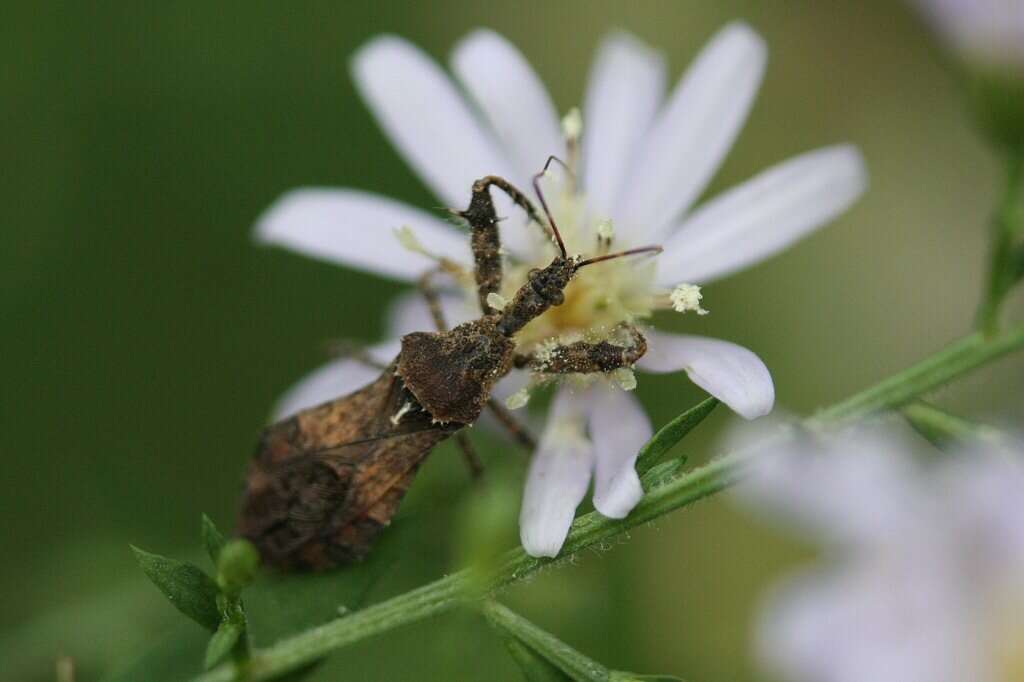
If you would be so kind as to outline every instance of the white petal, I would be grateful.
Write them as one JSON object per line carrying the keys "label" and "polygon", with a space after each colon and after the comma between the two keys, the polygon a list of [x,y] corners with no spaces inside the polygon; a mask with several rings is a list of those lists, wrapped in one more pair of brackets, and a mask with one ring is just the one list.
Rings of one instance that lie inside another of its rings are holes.
{"label": "white petal", "polygon": [[774,405],[774,387],[770,373],[760,358],[748,349],[726,341],[698,336],[669,334],[649,329],[647,333],[648,352],[637,364],[644,371],[661,373],[685,370],[692,381],[748,420],[767,415]]}
{"label": "white petal", "polygon": [[664,94],[665,84],[665,66],[663,56],[627,33],[615,33],[605,40],[598,51],[589,79],[584,107],[582,148],[583,182],[590,207],[606,217],[621,219],[617,213],[627,174],[637,153],[640,142],[648,131]]}
{"label": "white petal", "polygon": [[[290,388],[279,400],[272,411],[273,422],[292,415],[299,411],[348,394],[365,385],[380,375],[381,370],[351,358],[342,358],[331,362],[315,370]],[[366,351],[373,360],[382,364],[390,363],[398,353],[400,346],[398,339],[368,347]]]}
{"label": "white petal", "polygon": [[433,60],[409,42],[394,36],[383,36],[372,41],[358,51],[352,63],[354,77],[359,90],[385,132],[426,184],[452,208],[464,208],[468,203],[472,181],[486,175],[495,174],[511,177],[512,168],[491,134],[485,130],[454,85]]}
{"label": "white petal", "polygon": [[433,260],[402,247],[393,230],[408,225],[420,241],[431,253],[464,263],[472,263],[468,236],[438,218],[398,202],[368,193],[345,189],[307,188],[286,193],[267,209],[257,221],[255,236],[259,241],[283,246],[313,257],[404,280],[414,280],[437,264]]}
{"label": "white petal", "polygon": [[851,145],[839,145],[806,153],[775,166],[710,201],[687,218],[675,234],[664,244],[665,250],[659,259],[658,283],[668,286],[684,281],[706,283],[774,255],[846,210],[866,190],[867,174],[860,152]]}
{"label": "white petal", "polygon": [[[582,434],[583,404],[563,386],[553,402],[546,430],[529,467],[520,516],[520,534],[524,549],[532,556],[556,557],[563,544],[577,508],[587,491],[593,466],[593,454],[591,445]],[[574,427],[579,431],[575,434],[566,433]]]}
{"label": "white petal", "polygon": [[456,48],[452,56],[452,69],[495,131],[507,154],[516,164],[520,176],[525,179],[540,171],[549,155],[564,156],[565,144],[561,134],[557,112],[543,84],[519,50],[503,37],[490,30],[479,29],[467,36]]}
{"label": "white petal", "polygon": [[[388,330],[391,336],[398,337],[416,331],[436,331],[436,326],[423,296],[418,290],[403,294],[396,298],[388,313]],[[479,317],[479,311],[472,308],[462,296],[443,292],[440,297],[442,312],[449,327],[452,328],[466,321]]]}
{"label": "white petal", "polygon": [[665,230],[695,200],[717,170],[745,121],[763,76],[766,59],[766,47],[762,39],[746,24],[734,23],[722,29],[702,51],[680,82],[647,138],[628,179],[629,186],[624,205],[624,219],[647,240],[659,242]]}
{"label": "white petal", "polygon": [[650,438],[653,432],[650,421],[636,397],[617,388],[600,386],[592,389],[600,393],[594,397],[589,416],[590,435],[593,442],[595,458],[595,487],[593,499],[595,508],[602,514],[610,518],[625,518],[644,494],[634,465],[640,449]]}

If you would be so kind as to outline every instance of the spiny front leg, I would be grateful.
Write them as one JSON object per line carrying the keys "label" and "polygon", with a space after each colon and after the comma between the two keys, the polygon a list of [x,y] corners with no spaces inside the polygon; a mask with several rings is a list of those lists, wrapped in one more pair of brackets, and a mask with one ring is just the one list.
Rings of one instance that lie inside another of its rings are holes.
{"label": "spiny front leg", "polygon": [[467,220],[471,228],[471,243],[475,264],[475,276],[478,288],[478,297],[482,312],[486,315],[496,312],[487,301],[488,294],[499,292],[502,281],[502,266],[498,228],[498,219],[489,189],[493,185],[502,190],[527,213],[528,217],[540,225],[545,225],[533,205],[523,193],[506,180],[497,176],[487,176],[478,180],[473,184],[470,204],[466,211],[457,212],[457,215]]}
{"label": "spiny front leg", "polygon": [[597,343],[578,342],[550,347],[529,355],[516,356],[515,366],[546,374],[595,373],[608,373],[620,368],[631,367],[646,353],[647,345],[645,337],[634,326],[625,327],[631,338],[627,345],[617,345],[605,340]]}

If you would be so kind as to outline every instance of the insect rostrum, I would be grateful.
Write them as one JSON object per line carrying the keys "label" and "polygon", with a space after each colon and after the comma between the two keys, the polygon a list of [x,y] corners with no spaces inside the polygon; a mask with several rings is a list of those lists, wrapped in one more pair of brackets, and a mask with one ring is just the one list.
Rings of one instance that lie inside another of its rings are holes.
{"label": "insect rostrum", "polygon": [[[542,363],[536,358],[515,353],[514,335],[529,322],[564,300],[563,291],[580,268],[611,257],[655,250],[652,246],[586,260],[567,254],[552,218],[543,223],[527,196],[500,177],[489,176],[474,182],[469,208],[456,214],[469,223],[481,317],[447,331],[411,333],[402,338],[400,353],[375,381],[348,395],[302,411],[265,429],[249,469],[239,525],[240,533],[256,545],[266,563],[284,569],[324,569],[359,560],[369,552],[377,535],[389,524],[423,460],[437,444],[476,421],[487,404],[494,385],[514,367],[533,367],[548,373],[592,373],[632,366],[647,348],[641,332],[629,327],[632,343],[627,346],[578,342],[553,349]],[[548,266],[533,271],[512,299],[500,312],[487,303],[488,294],[497,292],[503,276],[496,215],[490,192],[492,185],[504,191],[538,224],[551,231],[561,249]]]}

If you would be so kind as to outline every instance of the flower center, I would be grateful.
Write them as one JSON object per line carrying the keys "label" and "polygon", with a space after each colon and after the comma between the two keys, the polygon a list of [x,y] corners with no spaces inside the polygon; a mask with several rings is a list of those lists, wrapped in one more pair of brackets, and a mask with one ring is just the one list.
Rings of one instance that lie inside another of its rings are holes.
{"label": "flower center", "polygon": [[[589,341],[611,340],[622,323],[636,324],[650,316],[665,293],[658,289],[654,280],[657,265],[649,255],[613,259],[582,268],[564,291],[564,303],[550,309],[527,325],[517,334],[516,341],[521,352],[531,352],[544,343],[569,343],[583,339]],[[616,235],[610,222],[587,214],[584,197],[568,188],[559,189],[553,182],[544,182],[544,188],[554,218],[570,255],[597,256],[624,249],[636,245],[625,243]],[[530,269],[546,267],[557,254],[557,248],[538,231],[529,257],[525,262],[511,265],[507,270],[502,294],[509,298],[525,283]]]}
{"label": "flower center", "polygon": [[993,648],[995,668],[998,672],[997,679],[1003,682],[1024,682],[1024,594],[1018,590],[1005,599],[1000,599],[989,620],[990,644]]}

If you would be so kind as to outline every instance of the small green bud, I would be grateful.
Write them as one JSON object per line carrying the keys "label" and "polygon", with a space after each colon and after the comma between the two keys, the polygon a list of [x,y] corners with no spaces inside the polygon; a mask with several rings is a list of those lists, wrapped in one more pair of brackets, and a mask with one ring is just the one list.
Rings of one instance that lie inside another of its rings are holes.
{"label": "small green bud", "polygon": [[218,583],[225,592],[232,593],[237,593],[252,582],[258,569],[260,561],[259,554],[255,548],[249,541],[242,539],[234,539],[227,542],[219,552],[218,561]]}

